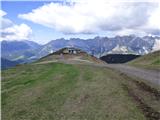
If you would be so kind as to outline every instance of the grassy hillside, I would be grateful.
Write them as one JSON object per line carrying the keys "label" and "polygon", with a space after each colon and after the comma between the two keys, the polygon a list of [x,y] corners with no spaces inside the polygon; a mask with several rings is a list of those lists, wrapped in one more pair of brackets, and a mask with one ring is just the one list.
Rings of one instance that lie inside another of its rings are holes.
{"label": "grassy hillside", "polygon": [[1,69],[5,69],[16,66],[18,64],[20,63],[17,61],[11,61],[4,58],[1,58]]}
{"label": "grassy hillside", "polygon": [[5,120],[118,120],[145,120],[143,113],[136,105],[132,98],[129,96],[127,90],[123,88],[126,82],[121,74],[117,74],[112,70],[110,69],[91,66],[62,64],[63,63],[49,63],[47,64],[38,64],[22,65],[8,70],[2,71],[2,119]]}
{"label": "grassy hillside", "polygon": [[138,58],[128,63],[128,64],[137,66],[141,67],[152,68],[160,69],[160,51],[156,51],[156,52],[151,53]]}
{"label": "grassy hillside", "polygon": [[36,62],[39,63],[44,63],[55,62],[59,61],[57,62],[65,62],[78,64],[81,63],[105,63],[105,62],[97,58],[86,53],[72,54],[64,54],[62,55],[56,53],[56,52],[51,54],[50,54],[42,58],[38,61]]}

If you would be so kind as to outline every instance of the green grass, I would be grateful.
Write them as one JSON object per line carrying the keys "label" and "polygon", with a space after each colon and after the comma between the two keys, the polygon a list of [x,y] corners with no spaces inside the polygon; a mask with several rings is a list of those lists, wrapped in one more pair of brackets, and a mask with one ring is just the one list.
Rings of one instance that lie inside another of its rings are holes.
{"label": "green grass", "polygon": [[157,52],[150,53],[146,55],[140,57],[128,63],[129,65],[133,65],[133,66],[145,68],[150,69],[160,70],[160,51],[155,51]]}
{"label": "green grass", "polygon": [[154,65],[160,65],[160,59],[158,59],[153,62],[151,63]]}
{"label": "green grass", "polygon": [[8,70],[2,71],[2,120],[145,120],[145,119],[142,113],[136,106],[132,99],[128,95],[127,91],[124,90],[122,84],[123,79],[120,75],[109,69],[90,66],[76,65],[70,65],[59,63],[51,63],[49,64],[36,64],[24,65],[13,68]]}

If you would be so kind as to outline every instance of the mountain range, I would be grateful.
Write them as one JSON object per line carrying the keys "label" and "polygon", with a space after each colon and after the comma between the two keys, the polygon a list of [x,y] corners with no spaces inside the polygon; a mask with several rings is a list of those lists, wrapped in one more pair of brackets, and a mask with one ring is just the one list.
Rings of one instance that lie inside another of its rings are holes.
{"label": "mountain range", "polygon": [[1,69],[5,69],[16,66],[18,64],[20,63],[17,61],[12,61],[2,58],[1,59]]}
{"label": "mountain range", "polygon": [[28,40],[20,41],[1,41],[1,57],[8,60],[15,61],[19,61],[19,63],[24,63],[33,61],[45,56],[58,50],[64,47],[75,47],[83,50],[90,54],[95,55],[93,56],[100,57],[109,54],[130,54],[143,55],[151,52],[156,50],[160,41],[160,37],[146,36],[142,37],[138,37],[134,35],[131,35],[127,36],[116,36],[111,38],[107,37],[99,37],[99,36],[92,39],[88,39],[72,38],[68,40],[63,38],[54,40],[52,40],[46,44],[42,45],[39,44],[32,41],[26,41]]}

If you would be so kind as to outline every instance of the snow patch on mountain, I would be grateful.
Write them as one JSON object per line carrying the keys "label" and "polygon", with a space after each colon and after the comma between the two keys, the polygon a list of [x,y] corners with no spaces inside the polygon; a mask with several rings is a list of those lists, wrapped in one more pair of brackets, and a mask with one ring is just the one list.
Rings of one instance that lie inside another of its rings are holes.
{"label": "snow patch on mountain", "polygon": [[155,51],[160,50],[160,39],[155,39],[154,46],[153,44],[152,51]]}
{"label": "snow patch on mountain", "polygon": [[118,45],[110,51],[107,53],[124,53],[122,54],[128,53],[129,50],[128,49],[126,46],[122,46]]}
{"label": "snow patch on mountain", "polygon": [[143,46],[142,49],[144,50],[143,54],[148,54],[149,52],[145,46]]}
{"label": "snow patch on mountain", "polygon": [[51,50],[50,49],[50,53],[53,53],[55,51]]}

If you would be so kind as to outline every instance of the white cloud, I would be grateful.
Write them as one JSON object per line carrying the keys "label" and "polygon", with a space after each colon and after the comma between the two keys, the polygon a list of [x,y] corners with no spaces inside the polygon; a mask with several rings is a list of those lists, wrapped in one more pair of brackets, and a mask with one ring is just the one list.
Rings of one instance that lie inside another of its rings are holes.
{"label": "white cloud", "polygon": [[0,10],[0,22],[1,20],[0,24],[0,28],[4,28],[12,25],[13,24],[11,20],[8,19],[3,17],[4,16],[7,14],[5,11]]}
{"label": "white cloud", "polygon": [[21,25],[14,25],[10,27],[6,28],[0,31],[2,32],[1,40],[28,40],[30,35],[32,34],[32,30],[28,25],[24,24],[19,24]]}
{"label": "white cloud", "polygon": [[148,23],[149,27],[157,29],[157,28],[160,29],[160,3],[159,2],[157,6],[159,6],[154,10],[155,11],[149,14],[151,14],[149,18]]}
{"label": "white cloud", "polygon": [[22,23],[23,24],[17,25],[15,24],[10,20],[6,18],[3,18],[3,16],[7,14],[7,13],[1,10],[0,9],[1,22],[1,26],[0,33],[1,31],[0,40],[28,40],[30,37],[32,33],[32,29],[27,25]]}
{"label": "white cloud", "polygon": [[5,11],[0,10],[0,17],[2,17],[7,14]]}
{"label": "white cloud", "polygon": [[13,22],[10,20],[5,18],[1,18],[1,28],[6,28],[13,25]]}
{"label": "white cloud", "polygon": [[144,36],[148,35],[145,31],[141,30],[131,29],[121,29],[123,30],[116,31],[115,35],[116,34],[121,36],[125,35],[129,35],[134,34],[138,36]]}
{"label": "white cloud", "polygon": [[153,29],[160,30],[160,28],[156,25],[159,25],[160,17],[159,19],[160,14],[160,10],[158,5],[154,1],[153,3],[149,2],[140,2],[142,3],[134,2],[127,2],[119,3],[111,2],[111,0],[106,1],[108,2],[107,4],[105,0],[94,0],[94,2],[91,0],[87,0],[84,2],[80,2],[76,3],[73,5],[67,5],[55,3],[52,3],[46,4],[36,9],[32,10],[32,12],[24,14],[20,14],[19,17],[42,25],[53,29],[64,33],[72,33],[70,34],[79,33],[95,33],[101,31],[116,31],[132,29],[132,31],[136,31],[148,32],[148,31]]}

